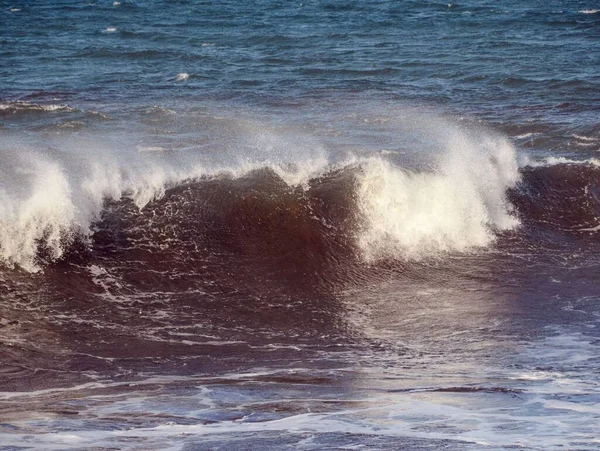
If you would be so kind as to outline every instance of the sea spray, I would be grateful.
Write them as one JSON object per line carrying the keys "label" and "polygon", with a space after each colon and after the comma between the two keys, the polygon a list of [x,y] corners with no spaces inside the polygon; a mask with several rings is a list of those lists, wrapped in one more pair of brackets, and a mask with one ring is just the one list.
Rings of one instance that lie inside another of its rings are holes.
{"label": "sea spray", "polygon": [[518,222],[506,197],[506,191],[515,186],[519,176],[515,155],[515,150],[507,140],[483,135],[483,140],[475,141],[465,133],[454,130],[448,138],[446,151],[439,155],[432,171],[412,171],[392,164],[379,158],[372,158],[363,163],[358,190],[358,207],[364,220],[358,241],[367,262],[383,258],[418,259],[449,251],[465,251],[473,247],[488,245],[495,237],[495,231],[514,228]]}

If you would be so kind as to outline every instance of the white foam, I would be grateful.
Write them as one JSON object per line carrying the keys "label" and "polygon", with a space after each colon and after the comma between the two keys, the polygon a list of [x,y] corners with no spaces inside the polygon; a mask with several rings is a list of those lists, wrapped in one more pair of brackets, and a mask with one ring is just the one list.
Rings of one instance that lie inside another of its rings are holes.
{"label": "white foam", "polygon": [[600,223],[599,225],[592,227],[580,228],[576,230],[587,232],[593,232],[600,231]]}
{"label": "white foam", "polygon": [[144,146],[139,145],[138,144],[137,149],[139,152],[161,152],[167,150],[163,147],[159,146]]}
{"label": "white foam", "polygon": [[[542,414],[517,415],[525,403],[516,400],[510,409],[471,407],[462,400],[457,402],[450,397],[429,398],[419,393],[395,395],[352,400],[357,407],[321,412],[302,413],[263,421],[248,421],[247,417],[210,423],[199,421],[183,424],[167,421],[152,427],[134,427],[110,430],[94,429],[87,427],[72,431],[28,433],[27,442],[48,449],[62,449],[66,446],[88,447],[112,445],[121,449],[135,449],[141,439],[148,448],[163,449],[168,445],[181,449],[186,442],[191,443],[205,439],[217,440],[224,437],[231,441],[250,435],[255,438],[266,437],[273,433],[283,436],[290,434],[309,434],[314,436],[335,434],[377,436],[382,444],[393,438],[408,437],[454,441],[458,447],[460,442],[497,447],[523,447],[539,449],[586,449],[598,440],[589,434],[593,426],[588,426],[580,436],[574,431],[577,421],[593,421],[597,412],[594,407],[578,409],[570,403],[546,405],[551,410],[559,409],[564,413],[553,421]],[[100,410],[100,415],[110,418],[154,408],[147,398],[134,398]],[[0,437],[7,446],[17,446],[23,435],[2,433]]]}
{"label": "white foam", "polygon": [[592,142],[596,142],[600,141],[600,139],[599,138],[583,136],[581,135],[573,134],[573,137],[579,140],[583,141]]}
{"label": "white foam", "polygon": [[[597,383],[558,372],[543,372],[535,369],[541,362],[560,365],[566,352],[553,356],[538,353],[559,344],[567,350],[582,350],[594,360],[598,347],[582,336],[574,335],[555,338],[537,343],[523,357],[531,373],[505,379],[515,368],[475,366],[465,373],[456,370],[456,366],[402,368],[401,378],[391,377],[389,366],[365,368],[358,372],[344,368],[332,370],[338,376],[347,371],[351,382],[344,386],[344,395],[337,397],[339,386],[334,382],[329,393],[306,383],[301,391],[284,389],[276,384],[270,389],[263,376],[314,374],[314,369],[304,368],[276,371],[260,368],[252,372],[226,374],[213,377],[157,376],[138,381],[99,381],[68,388],[49,389],[28,393],[0,393],[0,399],[18,403],[53,401],[60,395],[76,401],[80,414],[61,418],[61,430],[56,434],[56,419],[37,412],[10,422],[13,427],[0,432],[0,441],[6,446],[17,446],[22,439],[35,448],[52,449],[103,447],[137,450],[141,442],[147,449],[167,449],[167,445],[177,449],[207,440],[231,445],[233,441],[250,435],[255,439],[277,435],[307,434],[318,438],[320,434],[355,434],[376,438],[383,447],[401,437],[414,437],[455,441],[456,448],[465,442],[501,448],[518,446],[535,449],[593,449],[599,443],[594,429],[600,409]],[[516,391],[444,392],[438,389],[456,386],[454,381],[466,379],[467,387],[484,387],[502,381]],[[273,404],[304,407],[300,412],[284,408],[279,413],[268,407]],[[252,412],[264,412],[269,409],[270,416],[256,422]],[[182,381],[187,388],[182,393],[168,388],[172,382],[180,387]],[[581,362],[578,358],[568,365],[570,370],[576,369]],[[423,374],[428,381],[439,379],[433,386],[424,385]],[[394,390],[406,382],[409,390]],[[130,427],[105,427],[127,423]],[[356,436],[357,443],[370,443]],[[157,391],[157,384],[167,389]],[[217,421],[205,422],[207,416]]]}
{"label": "white foam", "polygon": [[67,105],[51,104],[38,104],[26,102],[10,102],[12,103],[0,104],[0,111],[3,111],[11,109],[19,111],[19,110],[28,111],[46,111],[50,112],[59,111],[72,111],[73,109]]}
{"label": "white foam", "polygon": [[117,28],[115,27],[109,27],[104,30],[108,33],[112,33],[117,31]]}
{"label": "white foam", "polygon": [[187,73],[180,73],[176,76],[176,80],[179,81],[184,81],[189,79],[190,75]]}
{"label": "white foam", "polygon": [[540,160],[536,160],[524,159],[522,166],[539,167],[545,167],[565,164],[566,165],[586,165],[591,166],[600,167],[600,159],[596,158],[592,158],[580,160],[577,160],[565,157],[548,157]]}
{"label": "white foam", "polygon": [[431,171],[410,171],[397,167],[381,159],[371,158],[364,165],[358,193],[358,204],[364,220],[359,243],[368,261],[384,258],[418,259],[448,251],[465,251],[474,247],[488,245],[494,238],[494,231],[514,228],[519,222],[511,213],[511,207],[505,197],[507,189],[515,185],[519,177],[514,148],[504,139],[490,137],[479,143],[459,131],[449,129],[447,139],[447,147]]}
{"label": "white foam", "polygon": [[600,12],[600,9],[589,9],[585,10],[580,10],[579,13],[584,14],[595,14],[599,12]]}

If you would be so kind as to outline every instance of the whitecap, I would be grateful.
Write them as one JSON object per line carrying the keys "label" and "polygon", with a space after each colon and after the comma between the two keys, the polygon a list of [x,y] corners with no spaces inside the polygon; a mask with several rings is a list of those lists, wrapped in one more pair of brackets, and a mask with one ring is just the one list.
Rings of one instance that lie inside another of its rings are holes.
{"label": "whitecap", "polygon": [[524,139],[533,137],[538,135],[541,133],[537,133],[531,132],[530,133],[526,133],[519,135],[515,136],[515,139]]}
{"label": "whitecap", "polygon": [[442,155],[432,171],[413,171],[398,167],[380,158],[370,158],[362,165],[357,200],[363,223],[358,239],[359,245],[366,260],[371,261],[386,258],[418,260],[446,252],[456,251],[463,252],[490,244],[495,238],[495,231],[512,229],[519,224],[506,197],[506,191],[515,186],[519,179],[519,175],[515,149],[503,138],[486,137],[486,142],[478,142],[457,130],[448,129],[446,153]]}
{"label": "whitecap", "polygon": [[581,135],[573,134],[572,136],[577,139],[582,141],[591,142],[596,142],[600,141],[600,139],[592,137],[583,136]]}
{"label": "whitecap", "polygon": [[549,157],[539,160],[526,160],[523,166],[536,167],[541,167],[554,166],[563,164],[568,165],[586,165],[591,166],[600,167],[600,159],[596,158],[593,158],[578,160],[565,157]]}
{"label": "whitecap", "polygon": [[26,102],[10,102],[0,104],[0,111],[12,110],[15,111],[45,111],[49,112],[60,111],[73,111],[73,109],[67,105],[53,104],[38,104]]}

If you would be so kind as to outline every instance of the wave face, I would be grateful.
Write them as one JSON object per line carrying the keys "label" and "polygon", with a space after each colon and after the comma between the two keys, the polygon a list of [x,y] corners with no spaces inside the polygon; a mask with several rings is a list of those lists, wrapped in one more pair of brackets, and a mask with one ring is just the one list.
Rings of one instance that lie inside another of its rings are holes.
{"label": "wave face", "polygon": [[524,182],[520,187],[520,191],[512,196],[524,221],[539,230],[546,230],[558,233],[579,234],[588,235],[600,230],[600,169],[595,160],[587,160],[551,159],[545,164],[540,164],[526,167],[522,170]]}

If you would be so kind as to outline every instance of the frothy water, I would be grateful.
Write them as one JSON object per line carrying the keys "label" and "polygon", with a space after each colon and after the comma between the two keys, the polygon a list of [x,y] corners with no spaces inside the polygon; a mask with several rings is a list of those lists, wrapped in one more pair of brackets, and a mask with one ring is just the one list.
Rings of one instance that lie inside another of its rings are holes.
{"label": "frothy water", "polygon": [[600,414],[598,269],[600,221],[599,111],[597,11],[592,4],[574,0],[532,5],[510,0],[475,4],[406,2],[282,3],[261,0],[250,5],[227,1],[210,4],[147,1],[7,5],[1,33],[0,172],[0,449],[257,449],[531,449],[600,449],[596,428]]}
{"label": "frothy water", "polygon": [[431,172],[413,172],[400,168],[396,168],[380,159],[373,159],[364,166],[364,178],[360,183],[358,203],[366,225],[359,239],[367,259],[386,257],[397,258],[423,258],[439,252],[464,251],[477,246],[485,246],[494,241],[495,232],[512,229],[518,225],[518,221],[506,199],[507,190],[514,187],[519,177],[514,150],[509,143],[501,139],[486,138],[489,142],[477,143],[458,131],[449,129],[445,137],[448,149],[432,163],[435,169]]}

